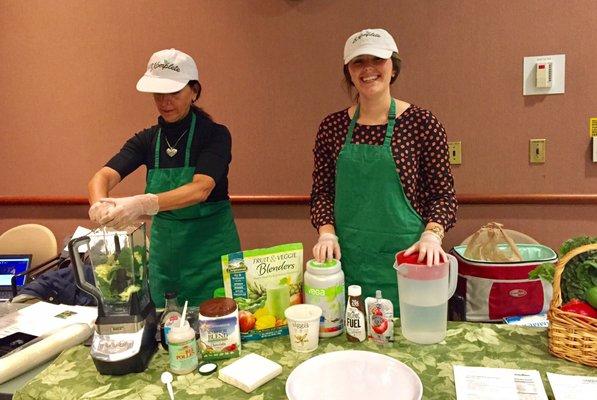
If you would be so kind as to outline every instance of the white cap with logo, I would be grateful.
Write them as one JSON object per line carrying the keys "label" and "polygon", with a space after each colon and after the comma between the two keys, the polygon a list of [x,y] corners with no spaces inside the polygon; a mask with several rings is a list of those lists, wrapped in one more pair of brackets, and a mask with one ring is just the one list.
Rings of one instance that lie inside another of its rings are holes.
{"label": "white cap with logo", "polygon": [[173,49],[162,50],[155,53],[151,56],[147,65],[147,70],[137,83],[136,87],[138,91],[153,93],[173,93],[182,89],[191,80],[198,80],[198,71],[194,60],[188,55],[183,52]]}
{"label": "white cap with logo", "polygon": [[344,65],[348,64],[354,58],[361,55],[370,55],[385,59],[389,59],[394,52],[398,53],[398,49],[395,41],[391,35],[384,29],[366,29],[350,36],[346,42],[344,49]]}

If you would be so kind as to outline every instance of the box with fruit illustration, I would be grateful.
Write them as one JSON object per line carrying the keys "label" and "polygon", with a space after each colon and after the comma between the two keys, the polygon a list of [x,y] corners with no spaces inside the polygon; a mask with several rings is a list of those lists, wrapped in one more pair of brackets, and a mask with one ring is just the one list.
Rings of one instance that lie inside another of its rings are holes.
{"label": "box with fruit illustration", "polygon": [[242,340],[253,340],[279,336],[288,334],[288,329],[284,313],[285,309],[291,305],[302,303],[303,270],[303,250],[302,243],[291,243],[268,248],[249,250],[223,255],[221,259],[224,284],[226,296],[234,299],[237,303],[239,311],[239,321]]}

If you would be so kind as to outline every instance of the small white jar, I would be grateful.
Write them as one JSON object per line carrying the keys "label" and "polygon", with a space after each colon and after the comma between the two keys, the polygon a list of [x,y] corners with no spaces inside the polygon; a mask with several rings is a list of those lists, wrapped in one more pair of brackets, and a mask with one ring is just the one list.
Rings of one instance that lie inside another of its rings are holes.
{"label": "small white jar", "polygon": [[170,371],[173,373],[181,375],[192,372],[196,369],[198,365],[197,346],[194,329],[192,329],[187,321],[184,321],[182,328],[177,324],[173,325],[168,333],[168,344]]}
{"label": "small white jar", "polygon": [[333,259],[321,263],[314,260],[307,261],[304,277],[304,303],[319,306],[323,312],[320,322],[319,336],[323,338],[337,336],[343,333],[344,329],[345,297],[345,291],[344,274],[342,270],[340,261]]}

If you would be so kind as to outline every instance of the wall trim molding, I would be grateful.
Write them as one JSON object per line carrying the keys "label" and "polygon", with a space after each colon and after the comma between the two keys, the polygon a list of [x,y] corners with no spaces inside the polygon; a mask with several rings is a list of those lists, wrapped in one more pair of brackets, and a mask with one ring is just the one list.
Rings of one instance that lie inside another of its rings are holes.
{"label": "wall trim molding", "polygon": [[[478,205],[493,204],[549,204],[564,205],[597,204],[597,194],[480,194],[462,194],[456,196],[460,204],[474,204]],[[0,196],[0,206],[67,206],[88,205],[87,197],[78,196]],[[232,204],[249,205],[277,205],[281,204],[302,205],[308,205],[311,197],[296,195],[231,195]]]}

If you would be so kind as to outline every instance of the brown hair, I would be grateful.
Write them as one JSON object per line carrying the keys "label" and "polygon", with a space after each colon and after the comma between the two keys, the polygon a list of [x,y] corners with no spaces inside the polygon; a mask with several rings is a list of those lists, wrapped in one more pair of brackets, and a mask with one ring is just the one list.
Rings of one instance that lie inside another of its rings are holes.
{"label": "brown hair", "polygon": [[[343,66],[343,70],[344,78],[343,83],[350,97],[354,100],[358,99],[358,93],[353,93],[354,84],[351,79],[348,67],[348,63]],[[390,81],[390,85],[394,83],[400,73],[401,69],[401,59],[397,52],[393,52],[390,58],[392,62],[392,69],[393,73]]]}
{"label": "brown hair", "polygon": [[202,91],[202,87],[198,80],[192,80],[188,82],[188,84],[190,88],[196,90],[197,93],[195,97],[192,102],[191,107],[195,112],[204,117],[210,120],[214,119],[206,112],[201,108],[193,104],[200,98],[200,96]]}

